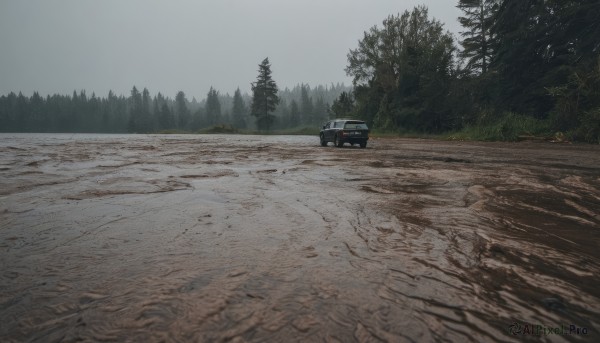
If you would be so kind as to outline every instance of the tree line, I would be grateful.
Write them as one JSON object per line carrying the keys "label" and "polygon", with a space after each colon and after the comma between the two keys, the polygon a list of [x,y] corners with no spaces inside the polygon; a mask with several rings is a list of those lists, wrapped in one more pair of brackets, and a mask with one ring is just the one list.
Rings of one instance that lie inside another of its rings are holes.
{"label": "tree line", "polygon": [[[169,131],[195,132],[199,130],[216,126],[222,126],[238,129],[255,130],[260,128],[256,118],[251,115],[252,97],[237,89],[232,96],[227,93],[223,94],[211,87],[205,98],[199,101],[195,98],[189,99],[183,91],[178,91],[174,99],[159,93],[152,96],[147,88],[140,90],[134,86],[127,96],[117,95],[110,90],[106,97],[99,97],[93,92],[90,96],[84,91],[75,91],[70,95],[48,95],[44,97],[37,92],[30,96],[12,93],[0,96],[0,132],[73,132],[96,133],[149,133]],[[330,105],[343,91],[349,92],[352,88],[342,84],[320,85],[312,88],[307,84],[299,84],[290,89],[286,88],[278,91],[280,101],[271,113],[272,117],[271,129],[285,129],[317,125],[328,118]]]}
{"label": "tree line", "polygon": [[458,19],[463,28],[459,41],[443,28],[443,23],[428,17],[428,9],[423,6],[386,18],[380,26],[375,26],[365,32],[357,47],[349,52],[346,73],[353,78],[354,92],[342,94],[332,105],[333,111],[366,119],[375,128],[393,131],[411,131],[429,133],[464,132],[485,132],[482,138],[513,139],[520,133],[529,134],[560,133],[573,139],[598,143],[600,139],[600,19],[600,2],[596,0],[459,0],[458,7],[464,14]]}

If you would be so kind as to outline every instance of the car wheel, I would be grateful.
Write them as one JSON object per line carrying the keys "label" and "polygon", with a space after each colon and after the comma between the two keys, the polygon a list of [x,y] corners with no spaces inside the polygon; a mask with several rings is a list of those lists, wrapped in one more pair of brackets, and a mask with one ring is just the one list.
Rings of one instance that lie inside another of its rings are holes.
{"label": "car wheel", "polygon": [[327,141],[324,140],[324,137],[321,133],[320,138],[320,142],[321,146],[325,146],[327,145]]}
{"label": "car wheel", "polygon": [[339,140],[338,135],[336,135],[334,141],[334,145],[338,147],[342,147],[344,143],[342,143],[344,142]]}
{"label": "car wheel", "polygon": [[361,148],[366,148],[367,144],[367,142],[365,141],[363,142],[361,142],[360,145]]}

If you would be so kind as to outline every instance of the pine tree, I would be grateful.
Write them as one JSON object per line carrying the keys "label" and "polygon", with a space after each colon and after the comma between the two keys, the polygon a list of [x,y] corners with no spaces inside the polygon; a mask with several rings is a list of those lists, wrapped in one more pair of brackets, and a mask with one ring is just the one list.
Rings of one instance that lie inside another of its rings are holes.
{"label": "pine tree", "polygon": [[211,87],[207,95],[206,106],[206,111],[207,125],[212,126],[218,124],[221,120],[221,105],[219,99],[219,95],[217,91]]}
{"label": "pine tree", "polygon": [[187,106],[187,100],[183,91],[179,91],[176,96],[175,103],[175,112],[177,119],[177,125],[179,129],[183,130],[187,129],[190,122],[190,112]]}
{"label": "pine tree", "polygon": [[[587,106],[592,105],[597,97],[595,93],[583,94],[578,89],[579,79],[592,75],[597,64],[600,48],[600,2],[596,0],[561,0],[529,1],[505,0],[500,4],[492,29],[496,37],[496,52],[491,66],[499,76],[497,105],[500,109],[530,115],[543,120],[554,113],[561,124],[556,127],[557,130],[569,130],[578,124],[578,114],[585,112]],[[568,92],[574,104],[561,109],[565,104],[561,103]]]}
{"label": "pine tree", "polygon": [[291,128],[298,127],[300,124],[300,117],[299,108],[297,102],[293,99],[290,106],[290,112],[289,125]]}
{"label": "pine tree", "polygon": [[131,95],[129,99],[130,103],[129,118],[128,127],[128,131],[134,133],[139,132],[140,128],[140,124],[142,115],[142,96],[134,85],[131,91]]}
{"label": "pine tree", "polygon": [[314,115],[314,120],[315,124],[317,123],[321,123],[327,120],[329,107],[324,101],[323,97],[319,96],[315,102],[313,111]]}
{"label": "pine tree", "polygon": [[301,109],[302,120],[304,124],[315,124],[314,115],[313,117],[314,107],[312,99],[309,95],[310,87],[303,84],[301,87],[301,100],[300,107],[301,105],[300,111]]}
{"label": "pine tree", "polygon": [[257,118],[257,125],[260,129],[264,129],[268,132],[273,125],[275,117],[269,113],[274,111],[279,101],[277,85],[271,76],[270,64],[268,58],[265,58],[259,66],[257,81],[252,83],[253,99],[251,109],[251,114]]}
{"label": "pine tree", "polygon": [[467,68],[485,74],[488,70],[489,63],[493,55],[491,28],[492,26],[494,15],[497,10],[497,4],[498,0],[459,0],[458,8],[464,13],[464,16],[458,18],[460,23],[467,30],[460,33],[464,39],[460,42],[464,49],[461,53],[462,56],[468,59]]}
{"label": "pine tree", "polygon": [[151,132],[153,124],[152,123],[152,119],[150,110],[150,106],[151,98],[148,89],[144,87],[142,94],[142,107],[139,126],[141,132]]}
{"label": "pine tree", "polygon": [[330,112],[333,118],[330,119],[339,118],[349,118],[351,113],[354,108],[354,100],[351,94],[346,92],[342,92],[338,98],[334,101],[331,107]]}
{"label": "pine tree", "polygon": [[242,97],[239,86],[234,93],[233,101],[232,116],[233,126],[237,128],[246,128],[246,123],[245,118],[247,110]]}
{"label": "pine tree", "polygon": [[152,125],[152,131],[156,131],[159,129],[160,125],[159,121],[160,109],[160,104],[156,96],[155,96],[153,100],[153,104],[152,117],[153,118]]}
{"label": "pine tree", "polygon": [[171,129],[175,128],[175,121],[173,115],[166,102],[163,102],[160,108],[159,117],[159,127],[164,130],[165,129]]}

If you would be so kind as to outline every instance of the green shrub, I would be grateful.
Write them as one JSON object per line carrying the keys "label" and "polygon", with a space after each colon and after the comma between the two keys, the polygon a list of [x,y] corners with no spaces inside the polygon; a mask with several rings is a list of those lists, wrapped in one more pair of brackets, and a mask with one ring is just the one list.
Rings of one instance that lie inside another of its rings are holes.
{"label": "green shrub", "polygon": [[600,144],[600,107],[595,109],[591,110],[584,113],[580,116],[580,123],[579,127],[575,130],[574,135],[576,140],[581,140],[590,143]]}

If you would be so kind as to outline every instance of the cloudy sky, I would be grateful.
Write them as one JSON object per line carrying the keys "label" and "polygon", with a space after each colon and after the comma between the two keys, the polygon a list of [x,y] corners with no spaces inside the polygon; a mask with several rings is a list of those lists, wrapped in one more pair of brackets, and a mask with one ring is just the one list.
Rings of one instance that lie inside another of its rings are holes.
{"label": "cloudy sky", "polygon": [[380,25],[384,18],[421,4],[428,6],[431,15],[445,24],[446,28],[456,35],[461,30],[457,21],[460,11],[454,7],[457,1],[447,0],[163,0],[0,0],[0,95],[21,91],[28,96],[37,90],[43,95],[56,93],[69,94],[76,89],[103,96],[111,89],[118,94],[128,94],[134,84],[141,89],[146,86],[152,95],[160,92],[173,98],[179,89],[189,97],[204,98],[211,85],[222,93],[232,93],[239,86],[242,91],[248,91],[257,74],[257,65],[266,57],[270,58],[274,78],[280,88],[291,87],[298,83],[307,83],[311,86],[341,82],[352,83],[344,71],[348,50],[355,48],[364,31],[375,25]]}

